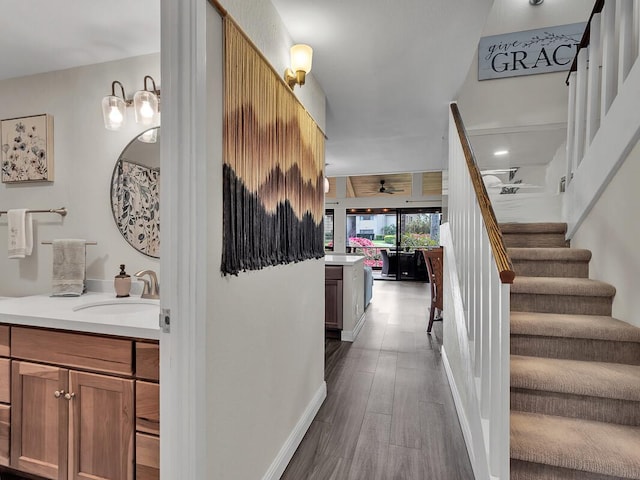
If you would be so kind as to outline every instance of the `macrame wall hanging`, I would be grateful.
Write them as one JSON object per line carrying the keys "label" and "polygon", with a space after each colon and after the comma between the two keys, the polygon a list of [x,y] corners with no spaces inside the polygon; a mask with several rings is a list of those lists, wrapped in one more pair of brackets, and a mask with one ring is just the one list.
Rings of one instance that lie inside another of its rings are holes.
{"label": "macrame wall hanging", "polygon": [[229,17],[225,21],[225,92],[223,190],[223,250],[221,270],[223,274],[236,274],[241,271],[262,269],[267,266],[290,263],[323,256],[324,173],[324,134],[281,79]]}

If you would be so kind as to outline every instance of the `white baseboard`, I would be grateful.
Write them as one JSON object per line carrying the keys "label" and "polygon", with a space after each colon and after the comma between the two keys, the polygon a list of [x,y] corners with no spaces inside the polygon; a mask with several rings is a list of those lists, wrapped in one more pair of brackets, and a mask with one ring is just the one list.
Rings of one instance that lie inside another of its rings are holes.
{"label": "white baseboard", "polygon": [[449,361],[444,346],[441,346],[441,354],[443,363],[454,401],[459,421],[473,470],[474,470],[474,476],[476,471],[475,463],[476,461],[473,448],[473,443],[471,430],[471,426],[466,416],[461,397],[453,375]]}
{"label": "white baseboard", "polygon": [[326,382],[323,382],[315,394],[287,439],[281,448],[276,457],[261,480],[277,480],[281,477],[308,429],[324,401],[327,395]]}
{"label": "white baseboard", "polygon": [[366,315],[364,311],[352,331],[341,331],[341,341],[346,341],[351,342],[355,341],[358,334],[362,327],[363,327]]}

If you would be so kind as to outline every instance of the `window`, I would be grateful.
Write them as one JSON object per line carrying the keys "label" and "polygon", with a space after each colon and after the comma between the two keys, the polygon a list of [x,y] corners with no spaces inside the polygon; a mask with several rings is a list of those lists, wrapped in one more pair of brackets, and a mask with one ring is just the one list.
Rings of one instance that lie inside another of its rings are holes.
{"label": "window", "polygon": [[324,220],[324,245],[325,251],[334,251],[334,209],[330,209],[325,211]]}

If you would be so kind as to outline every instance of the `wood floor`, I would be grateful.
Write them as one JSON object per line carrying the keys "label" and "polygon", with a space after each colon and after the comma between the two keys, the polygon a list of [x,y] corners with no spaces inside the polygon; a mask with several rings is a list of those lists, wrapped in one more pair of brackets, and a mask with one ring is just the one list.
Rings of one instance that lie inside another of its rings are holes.
{"label": "wood floor", "polygon": [[325,375],[329,394],[281,479],[289,480],[473,480],[473,475],[441,359],[442,323],[435,323],[431,337],[426,332],[429,300],[428,283],[376,281],[374,285],[373,301],[368,308],[366,322],[354,344],[326,339]]}

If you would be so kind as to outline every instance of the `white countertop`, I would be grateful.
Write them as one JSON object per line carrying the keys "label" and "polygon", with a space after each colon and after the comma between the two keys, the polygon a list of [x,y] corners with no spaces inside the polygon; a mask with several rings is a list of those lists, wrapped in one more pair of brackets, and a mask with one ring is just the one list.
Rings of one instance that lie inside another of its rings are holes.
{"label": "white countertop", "polygon": [[149,339],[159,339],[160,334],[159,321],[159,302],[143,299],[138,296],[117,299],[118,303],[153,303],[158,302],[158,310],[151,308],[143,312],[121,313],[98,313],[90,308],[74,311],[73,309],[86,304],[101,303],[110,303],[116,300],[114,293],[103,293],[89,292],[77,297],[51,297],[47,295],[40,295],[10,298],[3,298],[0,302],[0,323],[42,327],[119,336]]}
{"label": "white countertop", "polygon": [[360,262],[364,263],[364,256],[353,255],[341,254],[330,254],[325,256],[325,265],[338,265],[349,266],[358,264]]}

